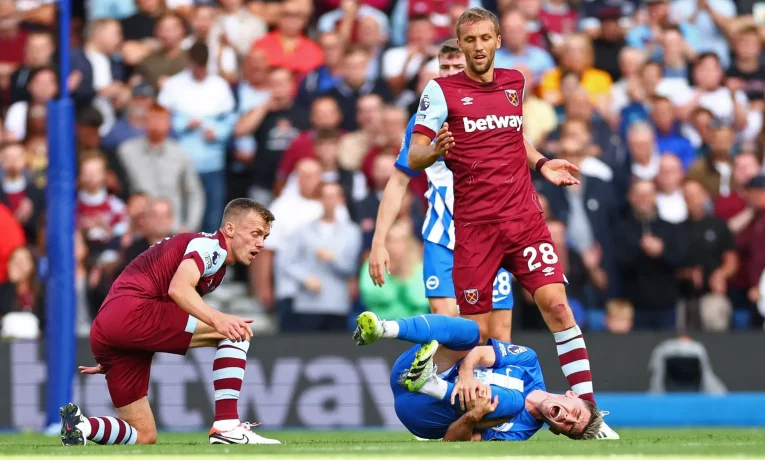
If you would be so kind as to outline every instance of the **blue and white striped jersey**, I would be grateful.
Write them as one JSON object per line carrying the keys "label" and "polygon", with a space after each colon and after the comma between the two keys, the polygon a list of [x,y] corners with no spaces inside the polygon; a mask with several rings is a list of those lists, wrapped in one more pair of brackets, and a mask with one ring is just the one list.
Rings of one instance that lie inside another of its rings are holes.
{"label": "blue and white striped jersey", "polygon": [[[453,208],[454,198],[453,175],[441,157],[437,162],[425,169],[428,181],[428,190],[425,195],[428,200],[428,208],[422,230],[423,239],[441,245],[453,250],[455,243],[455,230],[453,220]],[[411,177],[417,177],[420,173],[410,169],[408,165],[408,153],[410,146],[411,138],[417,115],[415,114],[411,119],[406,129],[400,152],[395,164],[396,168],[403,172]]]}

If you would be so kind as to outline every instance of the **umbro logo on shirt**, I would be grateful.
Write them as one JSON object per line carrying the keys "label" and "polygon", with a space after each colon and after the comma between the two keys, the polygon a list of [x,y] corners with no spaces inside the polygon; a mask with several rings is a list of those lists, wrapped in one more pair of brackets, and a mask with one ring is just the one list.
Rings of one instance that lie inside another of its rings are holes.
{"label": "umbro logo on shirt", "polygon": [[472,105],[473,98],[469,97],[465,96],[467,97],[462,98],[461,101],[463,104],[464,105]]}

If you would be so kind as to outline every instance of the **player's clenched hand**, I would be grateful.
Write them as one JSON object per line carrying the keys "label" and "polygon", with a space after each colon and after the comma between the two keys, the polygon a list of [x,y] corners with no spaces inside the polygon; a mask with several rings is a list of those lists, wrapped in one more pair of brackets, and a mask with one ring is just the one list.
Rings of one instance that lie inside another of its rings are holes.
{"label": "player's clenched hand", "polygon": [[245,319],[229,314],[221,313],[213,319],[213,326],[215,330],[233,342],[239,342],[251,340],[253,334],[252,330],[249,324],[254,321],[251,319]]}
{"label": "player's clenched hand", "polygon": [[371,250],[369,258],[369,275],[375,285],[380,287],[384,285],[385,281],[385,273],[390,274],[389,268],[390,260],[389,254],[384,245],[377,245],[373,244]]}
{"label": "player's clenched hand", "polygon": [[79,366],[78,368],[81,374],[92,375],[99,374],[103,374],[105,373],[105,369],[99,364],[97,366],[93,367],[83,366]]}
{"label": "player's clenched hand", "polygon": [[459,378],[455,384],[451,397],[451,405],[455,403],[457,397],[459,397],[460,407],[463,410],[468,410],[471,405],[473,404],[477,397],[477,392],[479,391],[481,384],[474,376],[472,372],[469,374],[460,374]]}
{"label": "player's clenched hand", "polygon": [[441,128],[438,132],[436,137],[435,144],[434,148],[437,154],[441,157],[445,156],[451,148],[455,145],[454,138],[452,134],[448,129],[448,123],[444,123]]}
{"label": "player's clenched hand", "polygon": [[546,162],[539,172],[549,181],[555,185],[560,186],[567,186],[580,184],[579,180],[572,176],[571,172],[578,172],[579,168],[575,165],[565,160],[555,159]]}
{"label": "player's clenched hand", "polygon": [[472,408],[470,409],[473,413],[476,419],[480,419],[496,409],[499,403],[498,395],[492,398],[491,387],[488,385],[481,384],[481,390]]}

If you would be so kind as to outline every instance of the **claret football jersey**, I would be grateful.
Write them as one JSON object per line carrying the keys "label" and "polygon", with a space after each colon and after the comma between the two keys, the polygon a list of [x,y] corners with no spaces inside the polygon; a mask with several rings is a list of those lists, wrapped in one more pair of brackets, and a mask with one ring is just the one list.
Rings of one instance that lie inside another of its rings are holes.
{"label": "claret football jersey", "polygon": [[430,81],[422,93],[413,131],[434,138],[444,122],[448,122],[455,144],[444,158],[447,166],[453,172],[454,186],[454,218],[456,226],[513,220],[542,211],[530,177],[523,136],[523,115],[522,104],[526,81],[520,71],[495,68],[493,81],[484,83],[472,80],[464,72]]}

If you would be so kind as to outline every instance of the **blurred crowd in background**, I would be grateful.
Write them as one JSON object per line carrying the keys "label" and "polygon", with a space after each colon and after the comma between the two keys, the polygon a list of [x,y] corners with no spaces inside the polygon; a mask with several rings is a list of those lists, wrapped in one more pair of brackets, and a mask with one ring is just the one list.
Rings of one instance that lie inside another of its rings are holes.
{"label": "blurred crowd in background", "polygon": [[[226,200],[246,195],[270,206],[277,219],[265,249],[249,269],[237,269],[208,300],[216,307],[255,318],[257,331],[345,331],[356,312],[369,308],[388,320],[429,311],[422,278],[421,239],[427,184],[424,174],[412,182],[398,221],[389,234],[390,272],[383,288],[371,284],[367,262],[378,206],[420,91],[438,72],[438,44],[455,35],[454,22],[467,7],[483,6],[500,16],[502,43],[494,65],[525,73],[524,132],[542,153],[579,165],[581,186],[556,189],[534,175],[550,229],[569,280],[569,298],[580,325],[594,331],[761,329],[765,312],[765,198],[763,109],[765,105],[765,2],[721,0],[73,0],[71,68],[65,82],[76,104],[77,199],[75,244],[78,334],[84,337],[115,276],[145,248],[179,231],[216,231]],[[46,104],[59,93],[55,2],[51,0],[0,0],[0,230],[0,312],[3,337],[35,336],[43,325],[46,277],[45,223],[48,152]],[[516,285],[515,329],[545,328],[528,294]]]}

